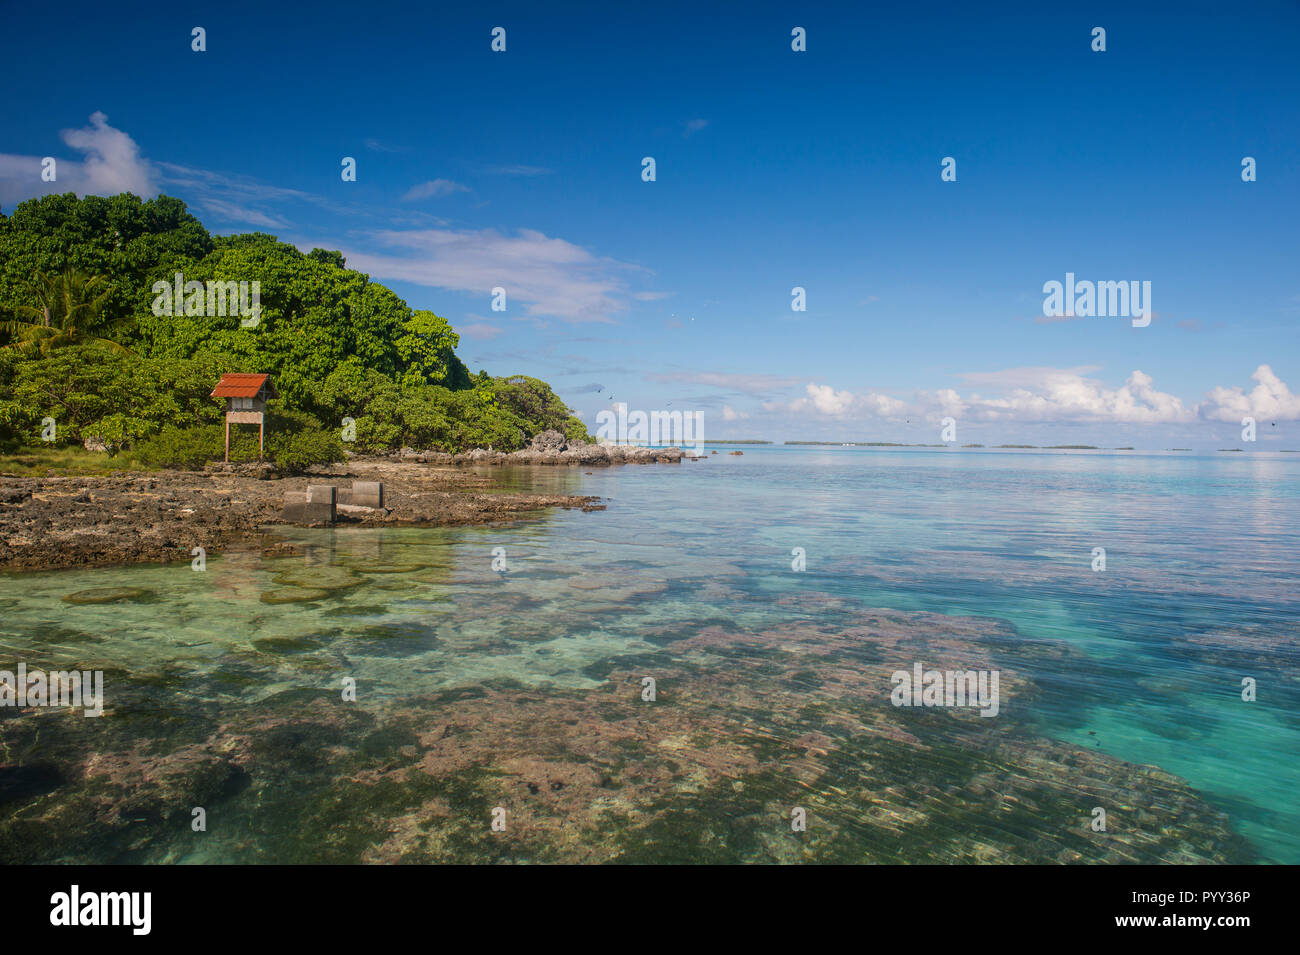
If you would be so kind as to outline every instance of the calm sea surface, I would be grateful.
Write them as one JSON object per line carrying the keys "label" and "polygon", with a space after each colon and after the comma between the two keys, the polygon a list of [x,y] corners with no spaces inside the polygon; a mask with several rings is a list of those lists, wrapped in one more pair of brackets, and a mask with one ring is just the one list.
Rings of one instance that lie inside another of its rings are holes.
{"label": "calm sea surface", "polygon": [[[1300,864],[1300,455],[901,451],[720,446],[707,460],[666,466],[492,472],[508,487],[603,496],[605,512],[549,511],[508,526],[458,529],[278,529],[301,546],[300,558],[210,553],[204,573],[182,564],[0,575],[0,669],[104,669],[106,715],[0,709],[0,861],[206,862],[505,861],[1265,861]],[[1000,712],[891,706],[891,673],[913,667],[1000,671]],[[504,548],[506,571],[493,570],[494,548]],[[1241,699],[1247,677],[1258,698]]]}

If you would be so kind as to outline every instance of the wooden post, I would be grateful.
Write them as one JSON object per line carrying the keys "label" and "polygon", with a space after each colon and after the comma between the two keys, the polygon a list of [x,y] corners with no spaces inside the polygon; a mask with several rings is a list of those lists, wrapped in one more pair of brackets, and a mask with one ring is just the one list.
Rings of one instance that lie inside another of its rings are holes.
{"label": "wooden post", "polygon": [[230,425],[229,416],[227,413],[225,424],[225,462],[229,463],[230,431]]}

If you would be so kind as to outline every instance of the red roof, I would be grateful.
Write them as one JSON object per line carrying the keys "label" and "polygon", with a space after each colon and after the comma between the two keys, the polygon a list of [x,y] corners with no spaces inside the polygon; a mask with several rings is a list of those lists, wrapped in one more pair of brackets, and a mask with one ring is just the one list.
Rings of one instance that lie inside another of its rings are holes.
{"label": "red roof", "polygon": [[276,393],[268,374],[230,373],[223,375],[211,394],[212,397],[225,397],[248,398],[257,397],[265,386],[268,397],[277,397]]}

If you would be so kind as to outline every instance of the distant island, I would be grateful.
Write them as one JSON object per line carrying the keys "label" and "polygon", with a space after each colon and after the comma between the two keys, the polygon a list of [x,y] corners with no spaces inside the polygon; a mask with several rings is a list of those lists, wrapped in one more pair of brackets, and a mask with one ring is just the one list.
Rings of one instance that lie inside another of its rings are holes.
{"label": "distant island", "polygon": [[910,444],[890,442],[851,442],[829,441],[785,441],[784,444],[788,446],[840,446],[863,447],[893,447],[912,448],[919,447],[924,448],[945,447],[945,444]]}
{"label": "distant island", "polygon": [[[879,447],[898,448],[936,448],[949,447],[945,444],[925,444],[873,441],[784,441],[783,445],[792,446]],[[1099,446],[1087,445],[1070,445],[1040,446],[1024,444],[1005,444],[995,446],[996,449],[1033,449],[1056,450],[1103,450]],[[986,447],[982,444],[968,444],[961,447],[969,449],[981,449]],[[752,442],[713,442],[717,443],[749,443],[754,444],[771,442]],[[1114,450],[1135,450],[1132,446]]]}
{"label": "distant island", "polygon": [[[875,441],[830,441],[795,440],[781,442],[786,446],[821,447],[912,448],[957,448],[953,445]],[[1046,446],[1027,444],[1003,444],[988,446],[978,443],[962,444],[959,449],[1026,450],[1100,450],[1133,451],[1139,450],[1134,446],[1119,446],[1109,449],[1094,445],[1080,444],[1066,444]],[[749,440],[708,442],[712,444],[731,444],[772,445],[773,441]],[[1165,449],[1170,452],[1191,452],[1195,449],[1181,447]],[[1220,448],[1219,452],[1244,452],[1243,448]],[[1300,453],[1298,449],[1278,449],[1278,453]]]}

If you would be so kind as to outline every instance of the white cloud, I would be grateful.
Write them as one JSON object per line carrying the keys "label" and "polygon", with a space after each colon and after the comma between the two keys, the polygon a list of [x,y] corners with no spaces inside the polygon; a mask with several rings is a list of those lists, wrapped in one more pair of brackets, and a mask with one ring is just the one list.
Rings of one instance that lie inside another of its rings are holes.
{"label": "white cloud", "polygon": [[483,171],[490,175],[525,177],[534,177],[552,174],[553,170],[543,167],[521,164],[510,164],[508,165],[498,165],[485,167]]}
{"label": "white cloud", "polygon": [[61,137],[66,144],[83,155],[81,160],[56,157],[56,181],[44,182],[41,177],[43,157],[0,154],[0,202],[10,204],[45,194],[73,192],[79,195],[110,195],[129,191],[145,199],[158,193],[158,174],[154,166],[141,156],[139,147],[129,135],[109,125],[103,112],[97,111],[89,117],[90,124],[84,128],[62,131]]}
{"label": "white cloud", "polygon": [[382,279],[399,280],[427,286],[481,294],[486,300],[494,287],[506,288],[508,312],[517,318],[520,303],[525,317],[550,315],[572,322],[611,322],[612,315],[625,309],[629,293],[623,276],[637,267],[598,257],[572,243],[524,228],[514,235],[504,235],[494,230],[462,231],[447,229],[383,230],[367,233],[369,238],[400,253],[393,255],[368,253],[344,248],[349,266]]}
{"label": "white cloud", "polygon": [[224,220],[268,228],[279,229],[289,227],[290,223],[281,217],[244,206],[209,197],[198,202],[202,207]]}
{"label": "white cloud", "polygon": [[862,397],[859,403],[867,413],[883,418],[894,418],[906,416],[907,408],[906,403],[900,400],[887,395],[876,393],[871,393]]}
{"label": "white cloud", "polygon": [[148,162],[142,159],[138,145],[128,134],[108,125],[106,114],[97,111],[90,116],[90,126],[77,130],[64,130],[61,135],[65,143],[86,155],[80,169],[84,180],[79,192],[107,195],[130,191],[143,197],[155,195],[157,191],[154,173]]}
{"label": "white cloud", "polygon": [[322,197],[300,190],[270,185],[251,178],[189,167],[166,162],[157,162],[164,188],[171,194],[183,195],[188,204],[200,210],[207,226],[211,227],[209,219],[214,218],[219,222],[230,222],[280,230],[292,227],[292,222],[277,212],[268,211],[271,204],[303,202],[329,209],[336,208]]}
{"label": "white cloud", "polygon": [[1201,417],[1208,420],[1240,422],[1243,417],[1250,416],[1260,420],[1300,420],[1300,396],[1291,392],[1289,388],[1273,371],[1269,365],[1262,363],[1250,377],[1258,384],[1248,393],[1239,387],[1220,386],[1211,390],[1199,408]]}
{"label": "white cloud", "polygon": [[838,418],[858,417],[900,421],[914,417],[934,421],[949,415],[966,421],[995,422],[1166,424],[1185,423],[1195,419],[1196,409],[1185,406],[1180,398],[1156,389],[1150,376],[1136,369],[1122,386],[1113,389],[1083,373],[1094,369],[1021,368],[989,373],[972,373],[959,377],[989,387],[994,393],[961,395],[956,389],[915,392],[909,401],[878,392],[854,393],[847,390],[835,391],[831,386],[808,383],[805,396],[788,403],[766,402],[766,409]]}
{"label": "white cloud", "polygon": [[269,185],[254,179],[184,166],[168,162],[159,162],[155,164],[161,171],[166,184],[180,186],[198,195],[200,202],[210,196],[220,196],[228,200],[262,202],[285,201],[309,201],[323,206],[323,201],[313,194],[300,190]]}
{"label": "white cloud", "polygon": [[455,330],[463,337],[482,340],[489,340],[503,334],[504,329],[487,323],[477,322],[458,326]]}
{"label": "white cloud", "polygon": [[468,186],[449,180],[440,178],[415,185],[402,196],[402,201],[408,201],[432,198],[439,198],[459,192],[467,192],[471,191]]}
{"label": "white cloud", "polygon": [[749,417],[748,413],[738,411],[729,406],[724,404],[722,412],[722,417],[725,422],[730,422],[745,419]]}
{"label": "white cloud", "polygon": [[[1006,383],[1019,382],[1007,395],[996,397],[971,396],[965,400],[965,416],[976,421],[1103,422],[1138,424],[1168,424],[1188,422],[1194,418],[1194,409],[1188,409],[1178,397],[1156,389],[1150,376],[1139,370],[1133,371],[1123,386],[1109,389],[1104,383],[1073,370],[1045,369],[1015,369],[1005,373]],[[988,375],[962,377],[996,384],[996,379]]]}
{"label": "white cloud", "polygon": [[799,383],[797,378],[758,374],[740,374],[717,372],[678,372],[674,373],[651,373],[643,376],[645,380],[663,383],[682,383],[697,384],[717,387],[744,394],[761,396],[783,390]]}
{"label": "white cloud", "polygon": [[850,416],[886,418],[884,419],[901,418],[909,411],[906,403],[893,397],[874,392],[858,395],[846,390],[836,392],[831,386],[808,383],[805,388],[806,396],[788,403],[769,401],[763,403],[764,410],[816,415],[839,418]]}
{"label": "white cloud", "polygon": [[796,401],[791,405],[791,410],[798,412],[811,408],[823,415],[837,416],[845,414],[855,405],[856,397],[848,390],[837,392],[830,386],[821,386],[810,383],[806,387],[807,397]]}

